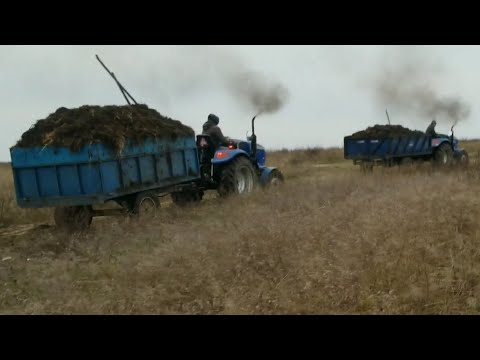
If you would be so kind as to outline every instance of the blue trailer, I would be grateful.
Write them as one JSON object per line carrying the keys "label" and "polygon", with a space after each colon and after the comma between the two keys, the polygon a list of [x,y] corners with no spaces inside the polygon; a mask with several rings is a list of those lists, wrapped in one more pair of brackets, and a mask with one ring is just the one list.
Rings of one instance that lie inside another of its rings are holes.
{"label": "blue trailer", "polygon": [[90,224],[93,216],[112,214],[112,211],[93,210],[93,206],[113,200],[132,213],[146,213],[157,208],[159,204],[158,195],[179,191],[185,188],[198,192],[200,173],[196,143],[193,137],[171,140],[149,139],[141,145],[127,144],[120,154],[116,154],[102,144],[92,144],[84,146],[79,152],[73,152],[66,148],[39,147],[29,148],[11,147],[11,160],[17,203],[21,208],[55,207],[55,219],[57,224],[83,227]]}
{"label": "blue trailer", "polygon": [[[149,139],[141,144],[127,143],[120,154],[115,153],[103,144],[99,143],[84,146],[80,151],[74,152],[65,147],[34,147],[30,148],[14,147],[10,148],[11,160],[17,203],[21,208],[32,208],[55,207],[54,217],[57,225],[71,229],[83,229],[90,225],[94,216],[111,215],[121,212],[143,216],[155,213],[160,204],[159,196],[170,194],[174,203],[180,205],[201,201],[205,190],[217,190],[221,196],[249,193],[259,184],[265,187],[278,184],[283,181],[283,176],[277,168],[265,166],[266,154],[264,147],[257,145],[253,125],[255,117],[252,121],[253,136],[246,141],[233,140],[219,148],[214,148],[208,135],[202,135],[179,138],[175,140],[161,139]],[[93,209],[97,205],[103,204],[108,201],[113,201],[121,206],[117,209]]]}
{"label": "blue trailer", "polygon": [[449,166],[454,163],[458,163],[464,165],[468,164],[468,155],[466,151],[460,148],[458,140],[454,137],[452,132],[450,136],[444,135],[438,135],[434,137],[426,135],[420,136],[407,136],[380,138],[355,138],[348,136],[344,138],[344,159],[353,160],[354,165],[359,165],[365,170],[371,170],[374,165],[392,166],[397,165],[408,165],[418,161],[431,161],[435,164],[441,166]]}

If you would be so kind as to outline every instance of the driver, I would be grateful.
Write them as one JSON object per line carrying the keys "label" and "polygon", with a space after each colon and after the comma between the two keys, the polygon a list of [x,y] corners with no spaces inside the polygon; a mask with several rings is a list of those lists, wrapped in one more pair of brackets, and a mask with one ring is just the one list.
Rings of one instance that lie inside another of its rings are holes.
{"label": "driver", "polygon": [[219,117],[213,114],[208,114],[208,120],[203,125],[203,130],[202,134],[209,135],[216,149],[217,147],[223,146],[227,146],[229,141],[228,137],[224,136],[219,126],[218,127],[219,121]]}
{"label": "driver", "polygon": [[426,133],[427,137],[428,136],[436,137],[437,135],[435,131],[436,122],[434,119],[428,127],[425,133]]}

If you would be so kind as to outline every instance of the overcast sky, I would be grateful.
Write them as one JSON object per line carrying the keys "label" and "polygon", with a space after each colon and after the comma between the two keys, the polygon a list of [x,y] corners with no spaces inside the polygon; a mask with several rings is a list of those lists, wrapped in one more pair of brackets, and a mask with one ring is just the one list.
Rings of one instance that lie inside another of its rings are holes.
{"label": "overcast sky", "polygon": [[[344,136],[378,123],[387,123],[385,109],[388,107],[392,123],[424,130],[432,119],[430,106],[425,112],[413,87],[421,87],[430,99],[462,107],[460,121],[456,127],[456,135],[461,138],[480,138],[480,124],[475,120],[478,114],[477,99],[480,95],[480,46],[202,46],[0,46],[0,95],[1,102],[0,161],[10,161],[9,149],[36,120],[44,118],[61,106],[72,108],[84,105],[122,105],[126,103],[115,84],[94,57],[97,53],[137,101],[156,109],[162,114],[181,121],[199,133],[209,113],[216,113],[220,118],[220,125],[225,135],[236,138],[244,138],[256,110],[228,86],[225,78],[239,71],[253,72],[270,86],[278,84],[289,91],[285,103],[276,113],[261,115],[255,125],[259,143],[271,149],[316,146],[342,146]],[[386,80],[391,96],[397,88],[410,93],[399,102],[379,93],[379,84]],[[438,119],[437,131],[447,133],[454,120],[445,112],[432,115]]]}

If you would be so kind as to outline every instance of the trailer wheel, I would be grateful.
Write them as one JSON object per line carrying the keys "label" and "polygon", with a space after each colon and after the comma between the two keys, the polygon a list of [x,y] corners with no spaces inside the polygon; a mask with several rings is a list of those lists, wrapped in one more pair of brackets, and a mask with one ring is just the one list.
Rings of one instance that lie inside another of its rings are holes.
{"label": "trailer wheel", "polygon": [[175,192],[171,194],[171,197],[174,204],[178,206],[184,206],[195,203],[201,202],[202,199],[204,194],[203,191],[185,191],[181,192]]}
{"label": "trailer wheel", "polygon": [[233,194],[245,194],[254,191],[258,184],[258,177],[255,169],[249,159],[242,156],[235,159],[230,163],[225,166],[222,170],[220,178],[220,184],[218,190],[219,195],[223,197]]}
{"label": "trailer wheel", "polygon": [[56,207],[54,213],[54,219],[57,227],[70,231],[82,231],[86,229],[91,225],[93,217],[93,210],[91,206],[74,206],[70,207]]}
{"label": "trailer wheel", "polygon": [[452,164],[453,158],[453,151],[450,145],[446,143],[444,143],[437,149],[434,155],[434,164],[438,166],[445,167],[449,166]]}
{"label": "trailer wheel", "polygon": [[133,210],[133,214],[138,217],[145,218],[152,218],[156,217],[158,208],[160,207],[160,202],[157,195],[153,192],[148,191],[140,193],[136,196],[134,205]]}

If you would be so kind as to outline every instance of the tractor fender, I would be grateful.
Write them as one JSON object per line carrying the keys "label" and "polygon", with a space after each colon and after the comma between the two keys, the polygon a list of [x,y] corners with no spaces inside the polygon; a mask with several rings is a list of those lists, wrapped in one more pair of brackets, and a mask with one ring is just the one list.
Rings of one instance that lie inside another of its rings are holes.
{"label": "tractor fender", "polygon": [[274,170],[278,170],[278,168],[276,167],[262,167],[261,169],[260,167],[261,173],[260,178],[260,182],[262,186],[267,184],[269,177],[270,173]]}
{"label": "tractor fender", "polygon": [[432,149],[434,150],[444,143],[446,142],[452,146],[452,145],[449,139],[445,138],[433,138],[431,141]]}
{"label": "tractor fender", "polygon": [[239,156],[246,156],[248,159],[249,155],[244,151],[239,149],[220,149],[216,151],[211,163],[215,165],[218,165],[227,163]]}

